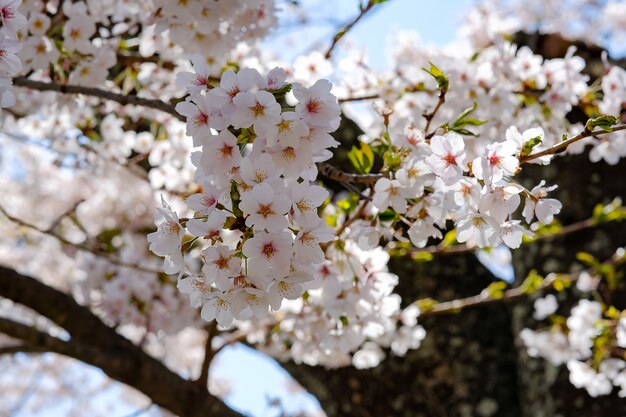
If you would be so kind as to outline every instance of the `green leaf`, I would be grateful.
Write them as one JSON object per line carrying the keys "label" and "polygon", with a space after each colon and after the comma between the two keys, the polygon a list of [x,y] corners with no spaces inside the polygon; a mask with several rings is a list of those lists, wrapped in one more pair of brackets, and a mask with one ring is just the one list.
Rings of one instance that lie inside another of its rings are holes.
{"label": "green leaf", "polygon": [[430,66],[430,69],[422,68],[422,69],[432,76],[436,81],[438,85],[439,90],[444,93],[447,92],[449,85],[449,80],[447,76],[437,67],[431,62],[429,62]]}
{"label": "green leaf", "polygon": [[483,291],[487,293],[490,298],[496,299],[500,299],[504,297],[504,291],[507,287],[507,283],[502,281],[499,281],[491,283],[487,288],[486,287]]}
{"label": "green leaf", "polygon": [[448,130],[456,132],[463,135],[474,136],[478,136],[474,133],[464,128],[467,126],[479,126],[487,123],[487,121],[469,117],[477,108],[477,104],[475,101],[472,106],[464,109],[454,122],[447,126]]}
{"label": "green leaf", "polygon": [[570,276],[566,274],[557,274],[555,278],[552,283],[553,288],[559,292],[561,292],[570,287],[572,282]]}
{"label": "green leaf", "polygon": [[397,216],[397,214],[393,209],[389,208],[384,211],[378,213],[378,216],[381,221],[386,222],[395,220]]}
{"label": "green leaf", "polygon": [[539,136],[530,139],[523,144],[520,156],[523,157],[530,155],[531,152],[533,148],[542,142],[542,138]]}
{"label": "green leaf", "polygon": [[442,241],[443,246],[448,247],[452,245],[456,242],[456,228],[448,232],[447,232]]}
{"label": "green leaf", "polygon": [[231,183],[230,197],[232,202],[233,212],[234,215],[239,218],[243,218],[243,212],[240,210],[239,205],[241,199],[240,198],[240,194],[237,187],[237,183],[233,180]]}
{"label": "green leaf", "polygon": [[360,149],[352,145],[352,149],[346,154],[351,163],[358,173],[362,174],[366,174],[370,172],[373,166],[374,159],[374,155],[371,148],[368,144],[362,143],[360,145]]}
{"label": "green leaf", "polygon": [[359,202],[359,196],[353,193],[350,193],[346,198],[337,202],[337,206],[345,213],[348,214],[354,210],[358,204]]}
{"label": "green leaf", "polygon": [[474,102],[472,106],[465,109],[464,109],[453,124],[453,125],[457,123],[459,121],[466,118],[471,114],[477,109],[477,102]]}
{"label": "green leaf", "polygon": [[595,266],[599,264],[599,262],[595,257],[588,253],[584,252],[578,252],[576,255],[577,260],[578,260],[586,265],[591,267]]}
{"label": "green leaf", "polygon": [[337,225],[338,216],[336,215],[327,215],[325,219],[326,220],[326,224],[330,227],[336,227]]}
{"label": "green leaf", "polygon": [[430,310],[439,303],[435,300],[431,298],[425,298],[415,302],[415,303],[421,312],[425,312]]}
{"label": "green leaf", "polygon": [[528,275],[525,279],[520,286],[520,289],[526,294],[531,294],[535,292],[540,288],[543,281],[543,277],[538,274],[536,270],[531,270]]}
{"label": "green leaf", "polygon": [[285,96],[286,94],[292,90],[292,84],[287,83],[282,87],[279,89],[272,90],[270,91],[274,96],[278,98],[279,97]]}
{"label": "green leaf", "polygon": [[416,261],[422,263],[430,262],[434,259],[434,255],[428,252],[426,252],[416,251],[411,254],[411,258]]}
{"label": "green leaf", "polygon": [[618,124],[618,120],[615,116],[604,115],[599,117],[590,119],[585,123],[585,129],[589,131],[593,131],[596,126],[606,131],[611,131],[611,127]]}

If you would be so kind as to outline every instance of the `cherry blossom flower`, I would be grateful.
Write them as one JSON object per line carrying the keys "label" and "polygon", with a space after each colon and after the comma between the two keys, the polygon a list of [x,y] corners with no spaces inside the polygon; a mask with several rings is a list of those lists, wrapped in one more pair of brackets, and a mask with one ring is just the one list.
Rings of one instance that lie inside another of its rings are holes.
{"label": "cherry blossom flower", "polygon": [[276,122],[281,112],[281,108],[272,94],[265,91],[259,91],[255,93],[247,92],[240,92],[233,98],[233,104],[237,107],[230,120],[233,126],[237,128],[247,128],[255,124],[272,124]]}
{"label": "cherry blossom flower", "polygon": [[293,251],[293,238],[289,232],[284,231],[280,233],[274,234],[259,231],[251,238],[245,241],[243,248],[243,253],[248,259],[248,273],[252,275],[261,276],[271,274],[271,276],[279,278],[286,276],[289,271],[291,258]]}
{"label": "cherry blossom flower", "polygon": [[484,155],[475,159],[472,164],[472,170],[475,177],[486,181],[490,184],[494,184],[502,180],[503,176],[513,176],[516,172],[519,166],[519,161],[517,157],[513,156],[517,151],[516,144],[510,141],[505,141],[491,144],[486,147]]}
{"label": "cherry blossom flower", "polygon": [[405,213],[407,204],[406,200],[402,194],[400,181],[396,180],[391,180],[387,178],[381,178],[376,183],[374,190],[374,195],[372,203],[381,211],[385,210],[390,206],[398,213]]}
{"label": "cherry blossom flower", "polygon": [[462,137],[454,132],[450,132],[443,136],[435,136],[431,139],[430,146],[432,154],[425,159],[426,164],[429,166],[434,174],[442,178],[447,184],[451,184],[461,176],[465,168],[465,161],[466,155],[464,142]]}
{"label": "cherry blossom flower", "polygon": [[272,187],[266,183],[259,183],[250,190],[244,193],[241,198],[240,208],[246,216],[246,225],[256,230],[261,230],[265,229],[270,232],[275,233],[281,232],[287,227],[288,223],[286,216],[291,207],[292,203],[288,197],[284,194],[276,193]]}

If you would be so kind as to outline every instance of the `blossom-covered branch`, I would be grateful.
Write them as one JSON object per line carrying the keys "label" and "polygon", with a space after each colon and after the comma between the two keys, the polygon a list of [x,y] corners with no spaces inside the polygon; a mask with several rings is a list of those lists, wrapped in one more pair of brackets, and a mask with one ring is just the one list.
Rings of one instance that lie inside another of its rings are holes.
{"label": "blossom-covered branch", "polygon": [[589,129],[586,129],[578,134],[559,143],[549,148],[527,156],[520,157],[520,164],[522,164],[541,157],[549,155],[553,155],[563,151],[572,144],[583,139],[590,137],[594,137],[604,135],[615,132],[621,131],[626,129],[626,124],[619,124],[614,126],[605,128],[607,129],[593,131]]}

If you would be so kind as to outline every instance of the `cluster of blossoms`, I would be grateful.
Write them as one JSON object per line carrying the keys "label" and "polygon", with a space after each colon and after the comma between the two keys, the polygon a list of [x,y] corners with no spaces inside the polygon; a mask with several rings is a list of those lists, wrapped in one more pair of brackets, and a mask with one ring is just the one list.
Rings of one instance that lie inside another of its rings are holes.
{"label": "cluster of blossoms", "polygon": [[464,37],[471,39],[475,46],[486,46],[495,39],[521,31],[559,34],[565,38],[582,40],[590,44],[600,45],[609,50],[624,52],[623,41],[626,34],[626,4],[620,0],[589,1],[585,0],[553,0],[549,1],[533,0],[528,1],[514,0],[484,0],[476,4],[468,13],[468,18],[461,31]]}
{"label": "cluster of blossoms", "polygon": [[[392,293],[399,279],[387,271],[388,254],[375,243],[364,241],[360,233],[365,226],[361,220],[351,225],[329,205],[319,213],[329,195],[325,189],[311,183],[317,176],[316,163],[330,158],[329,148],[338,144],[329,134],[338,126],[339,109],[328,82],[322,79],[309,88],[285,84],[286,74],[280,69],[271,70],[265,78],[252,69],[224,73],[218,87],[207,85],[200,59],[194,58],[196,73],[181,73],[177,79],[190,93],[186,101],[178,104],[176,109],[187,118],[187,132],[201,149],[192,155],[200,191],[185,200],[194,217],[181,219],[164,201],[158,230],[148,237],[153,252],[165,257],[165,272],[179,275],[179,289],[189,295],[192,306],[202,308],[202,317],[228,327],[235,318],[239,327],[246,328],[249,341],[264,340],[263,349],[274,355],[314,365],[344,366],[352,362],[359,367],[376,366],[385,355],[381,347],[390,347],[398,356],[418,347],[425,334],[416,319],[419,312],[414,306],[401,310],[399,296]],[[277,100],[293,86],[294,107],[282,108]],[[333,242],[336,233],[327,224],[326,218],[332,218],[340,233],[340,244]],[[267,338],[267,332],[278,325],[281,330]],[[377,210],[369,203],[363,212]]]}
{"label": "cluster of blossoms", "polygon": [[[544,358],[555,366],[566,364],[570,373],[569,377],[572,384],[578,388],[583,388],[593,397],[610,394],[614,387],[619,387],[619,397],[626,397],[626,361],[617,352],[626,348],[626,318],[616,310],[607,308],[601,302],[582,299],[572,308],[568,317],[561,320],[552,320],[554,324],[548,328],[535,331],[528,328],[522,330],[520,337],[527,349],[530,356]],[[555,317],[559,306],[557,299],[553,294],[535,301],[534,319],[541,320]],[[576,288],[583,294],[595,292],[602,278],[598,275],[583,271],[577,277]],[[624,257],[624,248],[618,250],[616,256]]]}
{"label": "cluster of blossoms", "polygon": [[[277,358],[312,365],[320,365],[330,368],[352,365],[360,369],[377,366],[386,356],[384,349],[390,349],[396,356],[404,356],[409,349],[418,349],[427,332],[417,322],[420,311],[414,303],[402,309],[400,296],[393,292],[399,281],[398,276],[388,271],[387,266],[389,254],[379,246],[369,244],[362,234],[367,222],[359,220],[344,228],[346,218],[339,214],[338,227],[344,231],[337,236],[341,244],[330,246],[326,251],[326,260],[314,272],[312,280],[305,284],[306,293],[302,298],[285,304],[277,314],[275,319],[257,323],[243,323],[239,326],[247,331],[249,342],[257,344],[258,348]],[[329,205],[325,211],[326,216],[333,218],[336,214]],[[364,212],[370,214],[376,209],[368,203]],[[278,329],[268,333],[268,329]]]}
{"label": "cluster of blossoms", "polygon": [[541,141],[544,135],[543,130],[537,127],[521,133],[514,126],[507,130],[506,139],[486,146],[482,154],[470,161],[463,136],[453,132],[441,136],[435,135],[428,141],[415,130],[408,131],[404,138],[406,144],[403,148],[412,147],[391,180],[386,178],[379,179],[374,188],[373,204],[382,212],[391,207],[401,218],[402,222],[409,223],[408,236],[415,247],[423,248],[430,238],[442,238],[447,219],[455,221],[457,241],[482,248],[497,246],[501,242],[514,249],[521,245],[523,236],[531,233],[513,217],[523,199],[519,195],[525,196],[524,218],[529,225],[535,218],[542,224],[550,223],[561,208],[561,202],[547,197],[547,192],[557,187],[544,187],[543,181],[530,191],[510,179],[518,172],[523,146],[531,141]]}
{"label": "cluster of blossoms", "polygon": [[143,31],[140,43],[141,54],[152,55],[155,51],[162,53],[174,44],[183,49],[187,54],[200,53],[207,57],[207,61],[220,65],[220,57],[234,48],[238,42],[252,41],[266,34],[269,29],[275,26],[276,22],[274,0],[256,0],[210,1],[194,0],[182,2],[173,2],[166,0],[156,0],[150,10],[158,10],[150,15],[147,23],[156,22],[156,26],[150,26]]}
{"label": "cluster of blossoms", "polygon": [[[10,159],[12,164],[19,164],[24,179],[15,182],[14,173],[4,164],[0,184],[3,194],[14,196],[2,200],[2,209],[10,213],[20,213],[19,218],[26,223],[36,225],[43,230],[58,222],[49,235],[29,227],[16,228],[14,223],[3,218],[0,225],[3,237],[0,261],[6,265],[24,265],[23,270],[30,275],[48,277],[46,283],[71,290],[79,302],[92,308],[108,323],[118,326],[119,331],[135,341],[148,334],[152,337],[158,333],[171,335],[199,322],[184,295],[176,289],[176,281],[160,272],[160,260],[149,253],[144,230],[150,227],[153,209],[153,193],[149,185],[114,164],[105,162],[95,167],[59,170],[57,161],[46,150],[32,144]],[[94,239],[107,248],[107,256],[98,256],[97,250],[87,251]],[[118,190],[130,186],[135,191],[131,194],[123,194]],[[93,175],[100,178],[96,185],[88,181]],[[75,209],[66,217],[61,215],[75,204]],[[39,262],[27,262],[39,252]],[[62,195],[51,191],[60,189],[70,190]],[[17,143],[12,143],[15,149],[22,149]]]}
{"label": "cluster of blossoms", "polygon": [[[385,347],[398,356],[418,347],[425,334],[417,322],[419,312],[414,305],[402,309],[400,296],[393,292],[399,278],[387,270],[388,250],[408,242],[421,249],[455,226],[456,241],[481,248],[504,244],[514,249],[541,224],[551,223],[562,203],[547,196],[557,186],[540,183],[530,190],[513,181],[524,157],[558,143],[563,132],[579,133],[584,127],[567,123],[566,116],[581,100],[603,114],[620,115],[626,95],[626,72],[618,67],[608,68],[602,80],[602,96],[583,72],[585,63],[572,48],[564,58],[548,60],[502,40],[500,34],[523,27],[500,18],[487,34],[476,31],[479,21],[470,19],[472,48],[455,46],[437,51],[417,48],[422,44],[406,33],[397,37],[393,69],[382,74],[369,68],[362,54],[352,53],[336,66],[319,51],[297,58],[292,69],[272,69],[261,50],[238,42],[250,42],[265,34],[274,23],[274,1],[171,1],[27,2],[16,11],[19,0],[0,0],[0,107],[14,104],[15,98],[7,88],[20,69],[36,80],[104,87],[111,91],[165,100],[190,93],[177,107],[187,124],[157,110],[116,104],[82,96],[61,102],[56,93],[16,89],[15,114],[3,113],[3,127],[31,138],[50,138],[50,149],[59,151],[58,166],[74,161],[73,171],[94,166],[91,177],[100,179],[98,188],[86,184],[80,196],[64,195],[58,213],[79,198],[88,198],[76,211],[87,231],[66,225],[72,241],[107,243],[110,254],[127,267],[96,254],[42,257],[33,252],[56,253],[69,250],[54,240],[7,234],[2,243],[25,250],[18,260],[13,249],[0,254],[7,264],[26,264],[28,259],[41,259],[32,274],[45,277],[49,268],[77,282],[63,284],[134,341],[146,332],[155,337],[160,329],[173,334],[188,326],[200,327],[193,308],[202,307],[202,317],[228,327],[232,322],[247,334],[248,341],[276,357],[314,365],[371,367],[383,360]],[[346,212],[328,203],[329,193],[316,183],[317,163],[328,159],[336,142],[329,134],[338,127],[339,110],[328,81],[316,81],[334,73],[350,81],[336,88],[349,101],[343,108],[368,132],[362,139],[384,158],[386,175],[370,189],[360,190],[362,209],[357,217],[357,204]],[[610,357],[590,368],[588,345],[598,330],[594,323],[573,323],[568,332],[523,332],[527,344],[554,363],[568,363],[574,384],[600,394],[608,391],[606,380],[623,387],[622,365]],[[566,150],[579,153],[590,143],[590,159],[615,164],[626,155],[626,131],[579,141]],[[171,207],[163,203],[158,231],[150,235],[151,251],[166,258],[163,269],[175,279],[158,272],[159,260],[147,255],[144,231],[151,227],[135,219],[151,217],[154,195],[164,192]],[[420,69],[429,61],[435,62],[450,79],[445,102],[428,122],[423,116],[437,106],[438,90],[431,77]],[[102,180],[115,164],[130,165],[144,157],[147,170],[128,170],[115,181]],[[40,183],[43,204],[24,204],[15,211],[46,217],[36,209],[51,206]],[[538,321],[554,312],[557,300],[549,296],[538,303]],[[351,107],[350,98],[375,96],[375,107]],[[576,318],[599,308],[586,301],[572,312]],[[132,201],[122,205],[120,198],[136,179]],[[23,193],[2,184],[9,194],[34,196],[34,183]],[[254,69],[221,72],[231,62]],[[610,1],[612,21],[618,21],[620,5]],[[285,83],[288,75],[312,88]],[[50,178],[52,171],[33,174],[31,178]],[[178,197],[192,192],[184,207]],[[188,56],[193,52],[193,71],[189,72]],[[547,164],[550,156],[529,162]]]}
{"label": "cluster of blossoms", "polygon": [[[516,125],[521,132],[539,126],[545,131],[541,146],[549,147],[559,143],[564,132],[575,134],[585,129],[580,123],[568,123],[566,116],[572,109],[580,104],[592,114],[619,115],[624,93],[624,69],[616,66],[608,67],[602,83],[602,92],[594,85],[589,85],[589,76],[584,73],[585,63],[572,46],[563,58],[545,59],[524,46],[520,47],[501,38],[493,38],[488,46],[480,48],[459,44],[436,50],[415,48],[421,43],[416,33],[406,31],[395,35],[392,52],[393,62],[391,71],[381,72],[372,70],[363,56],[355,53],[344,59],[339,67],[349,69],[350,83],[342,84],[341,88],[350,100],[346,104],[346,113],[360,123],[366,133],[362,140],[370,143],[387,132],[394,144],[406,145],[405,130],[424,130],[427,121],[422,117],[437,106],[436,82],[422,68],[429,61],[435,63],[448,78],[450,86],[445,98],[445,102],[431,120],[431,135],[435,129],[456,120],[474,102],[476,107],[469,117],[475,121],[487,121],[482,124],[467,124],[462,128],[477,135],[467,142],[467,163],[481,155],[494,138],[504,140],[508,127]],[[622,130],[603,137],[601,141],[588,138],[569,146],[566,152],[581,153],[587,144],[592,146],[590,154],[593,161],[602,159],[613,165],[626,153]],[[374,105],[369,108],[355,103],[361,97],[374,97]],[[380,117],[383,111],[388,117]]]}
{"label": "cluster of blossoms", "polygon": [[11,89],[12,81],[11,77],[18,73],[22,67],[21,61],[17,54],[22,47],[22,43],[18,38],[18,31],[22,29],[26,24],[26,19],[17,9],[22,0],[2,0],[0,3],[0,109],[10,107],[15,104],[15,97]]}
{"label": "cluster of blossoms", "polygon": [[[200,186],[199,192],[187,198],[186,204],[194,213],[193,218],[180,220],[167,204],[160,210],[163,216],[157,232],[149,235],[150,249],[158,255],[165,256],[165,272],[180,274],[179,288],[189,295],[193,307],[202,306],[202,317],[208,320],[216,319],[221,326],[229,326],[234,318],[264,317],[269,314],[269,307],[276,311],[284,299],[296,299],[304,292],[302,284],[311,280],[314,269],[324,261],[324,253],[320,245],[332,240],[332,231],[318,214],[318,209],[328,197],[327,190],[310,182],[317,177],[316,162],[328,159],[331,155],[327,148],[337,144],[329,134],[338,127],[339,109],[335,98],[330,92],[331,84],[322,79],[310,88],[293,84],[293,94],[297,102],[293,108],[282,109],[278,101],[291,86],[285,83],[286,73],[277,67],[264,78],[256,70],[228,71],[223,74],[219,86],[209,89],[202,74],[181,74],[179,80],[190,93],[186,101],[177,105],[177,110],[187,118],[187,132],[202,149],[191,156],[197,169],[195,179]],[[195,242],[203,242],[202,263],[198,269],[184,265],[181,246],[190,246]],[[183,244],[186,229],[195,239]]]}
{"label": "cluster of blossoms", "polygon": [[[182,2],[160,1],[135,1],[110,0],[99,2],[45,1],[28,2],[20,6],[21,15],[16,10],[21,0],[7,0],[0,3],[3,11],[1,47],[6,53],[1,63],[2,74],[15,75],[21,69],[14,55],[19,49],[13,40],[19,38],[23,48],[20,54],[24,72],[35,71],[37,79],[67,80],[73,84],[95,86],[104,83],[116,64],[130,60],[139,63],[155,55],[176,65],[179,60],[199,51],[211,56],[210,63],[213,71],[217,71],[228,62],[228,53],[237,47],[240,42],[251,42],[264,35],[275,22],[275,8],[273,0],[204,1],[196,0]],[[142,69],[155,79],[158,66],[152,63]],[[11,85],[8,80],[1,85]]]}

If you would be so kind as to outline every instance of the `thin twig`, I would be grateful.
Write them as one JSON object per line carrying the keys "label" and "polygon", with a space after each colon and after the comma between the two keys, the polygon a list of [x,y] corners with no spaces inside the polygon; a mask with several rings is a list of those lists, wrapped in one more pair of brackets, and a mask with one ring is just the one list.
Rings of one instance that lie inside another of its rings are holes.
{"label": "thin twig", "polygon": [[[80,204],[85,201],[85,200],[81,198],[76,202],[67,210],[60,215],[45,229],[44,229],[43,233],[52,233],[54,230],[60,223],[65,217],[75,213],[75,212]],[[6,216],[6,214],[3,209],[3,212]]]}
{"label": "thin twig", "polygon": [[324,56],[327,60],[332,56],[334,49],[339,41],[365,16],[368,12],[372,10],[377,3],[373,0],[369,0],[366,6],[361,8],[360,13],[352,20],[345,25],[335,34],[331,43]]}
{"label": "thin twig", "polygon": [[325,163],[318,163],[317,166],[320,173],[328,178],[341,182],[368,184],[376,183],[380,179],[388,176],[381,174],[355,174],[342,171],[332,165]]}
{"label": "thin twig", "polygon": [[613,127],[609,130],[591,131],[585,129],[584,131],[551,147],[540,152],[523,157],[520,158],[520,165],[543,156],[555,154],[565,150],[571,144],[588,137],[605,135],[611,133],[623,130],[626,130],[626,124],[621,124]]}
{"label": "thin twig", "polygon": [[[557,278],[563,279],[566,278],[571,283],[576,282],[583,271],[594,275],[600,267],[598,266],[573,274],[562,274],[552,273],[545,277],[539,285],[530,291],[523,284],[517,287],[504,291],[500,297],[494,297],[485,289],[479,294],[472,296],[436,304],[420,313],[421,317],[452,313],[457,313],[466,308],[503,301],[511,301],[526,297],[539,291],[551,287]],[[615,256],[601,265],[607,265],[618,266],[626,262],[626,258]]]}
{"label": "thin twig", "polygon": [[103,253],[97,249],[91,248],[81,244],[74,243],[52,231],[46,229],[42,229],[35,225],[24,221],[11,215],[0,205],[0,212],[11,221],[19,225],[52,237],[56,239],[61,243],[67,246],[80,250],[86,251],[98,257],[105,259],[109,262],[118,266],[125,267],[145,272],[161,274],[162,271],[127,262],[111,257],[107,254]]}
{"label": "thin twig", "polygon": [[376,93],[372,94],[359,96],[354,96],[348,97],[338,98],[338,102],[340,103],[349,102],[361,101],[372,100],[380,98],[380,95]]}
{"label": "thin twig", "polygon": [[425,134],[426,134],[425,138],[428,139],[432,138],[436,132],[436,130],[430,133],[428,133],[431,123],[434,118],[441,107],[445,102],[446,90],[442,89],[438,96],[438,101],[435,107],[432,112],[424,114],[423,117],[427,120],[426,125],[424,129]]}

